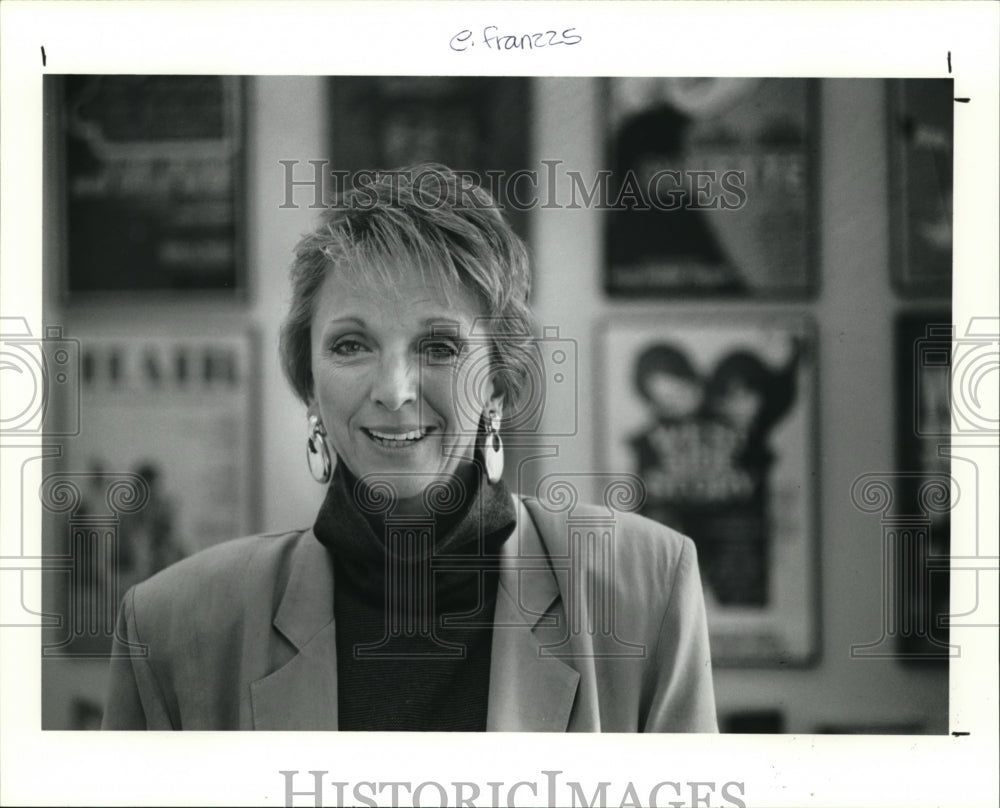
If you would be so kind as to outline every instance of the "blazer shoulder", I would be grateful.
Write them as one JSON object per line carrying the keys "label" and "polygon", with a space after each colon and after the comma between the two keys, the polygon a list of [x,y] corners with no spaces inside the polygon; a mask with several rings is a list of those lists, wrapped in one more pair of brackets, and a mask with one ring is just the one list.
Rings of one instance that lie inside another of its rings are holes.
{"label": "blazer shoulder", "polygon": [[616,553],[626,556],[648,557],[676,563],[684,553],[695,553],[694,542],[687,536],[665,525],[633,512],[618,511],[610,512],[607,507],[591,504],[577,504],[572,511],[572,519],[568,518],[566,512],[555,512],[548,509],[537,499],[525,498],[524,502],[543,535],[545,543],[551,553],[564,550],[566,538],[573,522],[596,527],[604,523],[612,527]]}
{"label": "blazer shoulder", "polygon": [[563,511],[555,511],[545,507],[539,500],[532,497],[522,497],[521,501],[527,506],[529,512],[542,529],[555,527],[564,530],[574,521],[592,524],[607,522],[614,526],[616,536],[626,539],[629,544],[659,546],[679,552],[688,544],[695,544],[687,536],[661,523],[629,511],[611,511],[605,506],[586,503],[574,505],[571,518]]}
{"label": "blazer shoulder", "polygon": [[167,608],[173,613],[214,611],[221,607],[231,606],[249,596],[260,597],[281,587],[289,557],[296,547],[311,534],[309,530],[295,530],[282,533],[261,534],[226,541],[200,551],[172,565],[134,587],[134,605],[137,613],[156,614]]}

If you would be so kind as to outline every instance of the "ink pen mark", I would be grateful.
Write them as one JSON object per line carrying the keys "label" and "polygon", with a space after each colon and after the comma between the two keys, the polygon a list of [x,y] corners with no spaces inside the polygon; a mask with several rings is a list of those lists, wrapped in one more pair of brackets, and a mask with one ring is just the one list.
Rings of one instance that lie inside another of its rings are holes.
{"label": "ink pen mark", "polygon": [[951,52],[952,51],[948,51],[947,58],[948,69],[949,75],[952,71]]}
{"label": "ink pen mark", "polygon": [[967,736],[971,734],[968,732],[960,732],[956,731],[951,733],[953,737]]}
{"label": "ink pen mark", "polygon": [[45,67],[47,62],[44,46],[41,46],[41,51],[42,61],[43,67]]}
{"label": "ink pen mark", "polygon": [[955,100],[953,101],[960,103],[969,103],[971,99],[967,97],[961,98],[957,97],[953,99]]}

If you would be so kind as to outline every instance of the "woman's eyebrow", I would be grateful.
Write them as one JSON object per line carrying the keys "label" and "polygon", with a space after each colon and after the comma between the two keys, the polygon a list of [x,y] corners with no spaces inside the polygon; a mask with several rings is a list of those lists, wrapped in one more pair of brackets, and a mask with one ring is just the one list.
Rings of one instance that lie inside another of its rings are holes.
{"label": "woman's eyebrow", "polygon": [[446,317],[429,317],[423,319],[422,324],[428,331],[434,335],[445,336],[458,336],[462,329],[462,322]]}
{"label": "woman's eyebrow", "polygon": [[342,317],[334,317],[327,321],[326,325],[327,327],[335,325],[346,325],[350,324],[365,328],[367,324],[364,319],[356,316],[346,316]]}

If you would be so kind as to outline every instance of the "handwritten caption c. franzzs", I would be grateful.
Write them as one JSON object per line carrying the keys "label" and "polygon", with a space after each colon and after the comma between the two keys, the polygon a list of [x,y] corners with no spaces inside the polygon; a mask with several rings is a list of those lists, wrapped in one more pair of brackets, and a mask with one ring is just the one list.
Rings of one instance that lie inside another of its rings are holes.
{"label": "handwritten caption c. franzzs", "polygon": [[562,31],[548,30],[539,32],[519,34],[503,34],[495,24],[483,27],[481,38],[476,39],[473,30],[463,29],[450,38],[449,45],[453,51],[461,52],[471,49],[478,44],[489,50],[503,51],[518,50],[530,50],[563,45],[569,46],[582,43],[582,36],[576,32],[574,27],[563,29]]}

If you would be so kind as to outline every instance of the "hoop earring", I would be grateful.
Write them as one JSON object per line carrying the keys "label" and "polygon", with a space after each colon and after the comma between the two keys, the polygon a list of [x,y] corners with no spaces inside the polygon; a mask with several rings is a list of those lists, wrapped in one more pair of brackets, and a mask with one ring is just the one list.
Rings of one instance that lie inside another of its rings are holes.
{"label": "hoop earring", "polygon": [[325,484],[329,482],[332,476],[334,461],[325,440],[326,432],[318,416],[312,414],[309,418],[310,433],[307,439],[307,461],[311,475],[318,483]]}
{"label": "hoop earring", "polygon": [[504,465],[503,445],[499,434],[500,422],[500,415],[494,410],[490,410],[487,419],[486,430],[483,449],[484,460],[488,480],[490,484],[495,484],[501,479]]}

